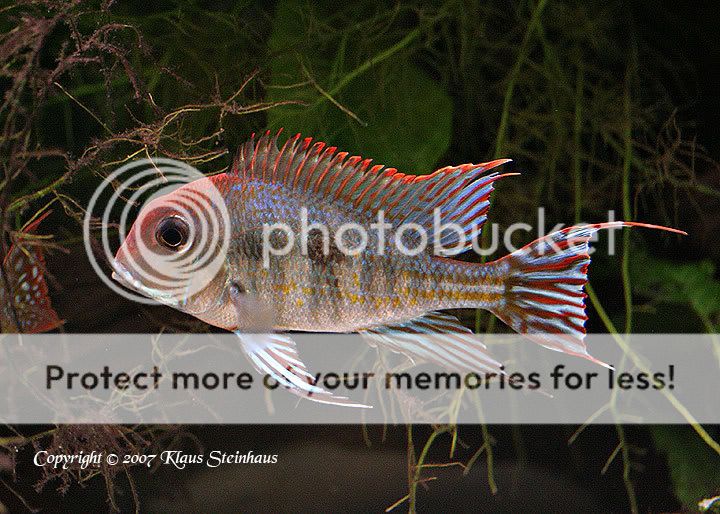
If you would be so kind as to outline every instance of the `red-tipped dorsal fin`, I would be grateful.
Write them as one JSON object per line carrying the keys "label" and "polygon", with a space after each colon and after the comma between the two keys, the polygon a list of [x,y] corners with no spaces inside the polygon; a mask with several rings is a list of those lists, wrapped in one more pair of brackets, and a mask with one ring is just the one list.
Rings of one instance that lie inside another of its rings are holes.
{"label": "red-tipped dorsal fin", "polygon": [[437,209],[442,224],[455,223],[460,230],[447,230],[439,235],[442,247],[451,248],[453,254],[468,249],[472,243],[472,236],[479,234],[490,204],[489,198],[495,181],[515,173],[500,174],[491,170],[511,160],[500,159],[485,163],[444,167],[428,175],[407,175],[381,165],[369,166],[372,160],[349,154],[304,137],[298,134],[287,140],[279,151],[277,145],[278,133],[271,137],[267,132],[258,140],[252,139],[240,147],[232,172],[244,180],[279,184],[299,194],[320,196],[322,201],[336,201],[355,209],[376,214],[383,210],[386,221],[396,225],[406,222],[416,223],[426,228],[429,239],[434,236],[434,214]]}

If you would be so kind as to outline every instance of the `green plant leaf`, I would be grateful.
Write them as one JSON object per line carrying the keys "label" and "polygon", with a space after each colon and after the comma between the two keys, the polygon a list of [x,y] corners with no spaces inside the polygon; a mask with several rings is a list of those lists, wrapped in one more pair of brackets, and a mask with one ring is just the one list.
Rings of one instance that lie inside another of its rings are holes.
{"label": "green plant leaf", "polygon": [[705,261],[698,263],[678,263],[652,257],[638,247],[633,252],[633,259],[631,263],[632,284],[639,292],[663,302],[678,303],[688,303],[702,319],[708,320],[720,311],[720,283],[713,278],[715,269],[713,263],[709,261]]}
{"label": "green plant leaf", "polygon": [[650,428],[657,448],[666,455],[668,464],[675,488],[675,493],[677,497],[685,506],[694,510],[698,508],[698,502],[720,492],[720,457],[711,451],[707,447],[688,427],[678,426],[655,426]]}
{"label": "green plant leaf", "polygon": [[312,24],[308,6],[299,7],[296,2],[282,1],[277,6],[272,35],[269,42],[272,57],[270,62],[271,80],[268,89],[268,101],[295,100],[306,102],[304,106],[292,105],[273,109],[268,114],[269,129],[284,128],[289,136],[298,132],[327,142],[353,154],[358,154],[407,173],[422,174],[432,171],[449,146],[452,128],[452,102],[448,94],[411,60],[413,37],[393,41],[385,37],[374,38],[372,47],[357,47],[350,44],[352,27],[337,32],[325,34],[325,38],[311,38]]}

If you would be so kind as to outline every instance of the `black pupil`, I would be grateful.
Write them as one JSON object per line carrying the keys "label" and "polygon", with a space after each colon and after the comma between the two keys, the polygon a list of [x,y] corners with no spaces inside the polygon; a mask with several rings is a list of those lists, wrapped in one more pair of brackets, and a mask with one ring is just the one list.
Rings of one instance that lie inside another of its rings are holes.
{"label": "black pupil", "polygon": [[187,236],[187,230],[182,221],[173,218],[171,219],[164,220],[159,228],[158,233],[160,243],[169,248],[175,249],[184,244]]}

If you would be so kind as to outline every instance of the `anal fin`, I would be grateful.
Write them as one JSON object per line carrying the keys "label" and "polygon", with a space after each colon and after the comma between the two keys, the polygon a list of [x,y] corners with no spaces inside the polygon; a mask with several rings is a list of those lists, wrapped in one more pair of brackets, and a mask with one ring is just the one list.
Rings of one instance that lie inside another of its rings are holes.
{"label": "anal fin", "polygon": [[462,325],[456,317],[441,312],[429,312],[423,316],[399,323],[368,328],[362,331],[371,344],[379,344],[397,353],[401,353],[411,358],[433,363],[453,371],[483,373],[504,373],[501,363],[490,357],[484,344],[467,328]]}

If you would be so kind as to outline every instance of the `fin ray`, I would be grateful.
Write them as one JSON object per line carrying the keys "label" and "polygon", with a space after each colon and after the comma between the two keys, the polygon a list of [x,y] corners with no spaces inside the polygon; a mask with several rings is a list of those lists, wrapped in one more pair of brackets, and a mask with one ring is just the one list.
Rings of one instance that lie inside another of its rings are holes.
{"label": "fin ray", "polygon": [[585,323],[587,319],[584,300],[587,296],[583,290],[588,279],[587,273],[590,262],[589,241],[598,230],[625,227],[641,227],[659,229],[682,234],[679,230],[644,223],[618,221],[612,222],[573,226],[550,234],[527,245],[519,250],[488,265],[494,267],[503,279],[505,290],[502,303],[490,310],[499,318],[517,332],[528,335],[530,339],[549,349],[581,357],[607,367],[611,366],[591,356],[588,352],[584,339],[586,334]]}
{"label": "fin ray", "polygon": [[441,239],[443,246],[454,245],[453,254],[467,250],[472,245],[471,236],[479,234],[490,204],[489,199],[495,180],[514,174],[486,173],[510,160],[504,159],[478,164],[467,164],[442,168],[428,175],[406,175],[380,165],[370,166],[371,160],[348,154],[308,138],[301,139],[300,134],[288,139],[279,151],[277,147],[279,132],[271,136],[269,130],[256,141],[254,137],[240,147],[232,172],[246,180],[256,180],[281,184],[302,194],[322,196],[322,200],[329,199],[342,202],[351,208],[375,214],[382,210],[388,222],[397,226],[404,223],[416,223],[424,228],[429,238],[433,238],[435,225],[434,210],[438,209],[441,223],[457,223],[461,230],[444,234]]}
{"label": "fin ray", "polygon": [[262,334],[249,334],[236,332],[241,341],[242,348],[245,353],[258,372],[269,375],[295,395],[310,400],[321,403],[351,407],[370,408],[369,406],[353,402],[346,397],[334,395],[330,392],[314,384],[314,379],[303,362],[299,358],[295,342],[289,336],[274,333]]}
{"label": "fin ray", "polygon": [[489,372],[503,374],[502,364],[490,357],[484,344],[477,340],[477,336],[461,324],[457,318],[448,314],[437,312],[430,312],[423,316],[395,324],[371,327],[360,332],[373,344],[380,342],[386,347],[397,353],[401,353],[412,359],[414,357],[437,364],[452,371],[471,372]]}

